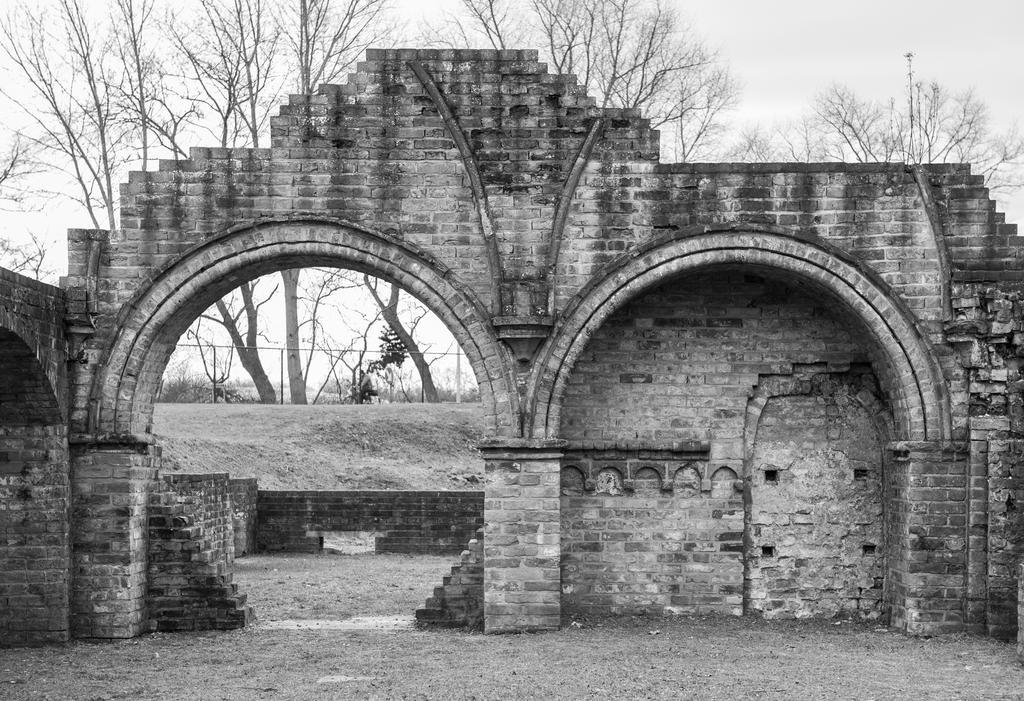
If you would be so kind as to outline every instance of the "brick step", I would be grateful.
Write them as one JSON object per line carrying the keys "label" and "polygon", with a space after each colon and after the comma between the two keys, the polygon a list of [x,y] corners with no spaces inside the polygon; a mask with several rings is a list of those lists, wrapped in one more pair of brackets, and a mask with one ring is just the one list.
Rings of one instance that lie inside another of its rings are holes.
{"label": "brick step", "polygon": [[483,529],[477,529],[476,537],[469,541],[469,547],[460,554],[460,562],[452,567],[449,574],[443,577],[441,586],[435,587],[433,594],[425,603],[424,608],[417,611],[416,617],[418,622],[435,627],[464,627],[477,628],[482,627],[483,593]]}

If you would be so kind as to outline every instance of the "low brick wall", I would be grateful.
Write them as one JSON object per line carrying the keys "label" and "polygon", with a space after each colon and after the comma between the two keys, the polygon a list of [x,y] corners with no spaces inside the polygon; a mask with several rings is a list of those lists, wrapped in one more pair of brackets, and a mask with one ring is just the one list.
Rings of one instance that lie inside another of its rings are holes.
{"label": "low brick wall", "polygon": [[257,513],[258,487],[256,477],[246,479],[230,479],[228,484],[233,514],[232,521],[234,532],[234,551],[235,557],[241,557],[255,552],[257,539]]}
{"label": "low brick wall", "polygon": [[315,552],[321,551],[323,534],[334,532],[377,532],[376,552],[449,555],[461,553],[483,523],[483,492],[431,491],[260,491],[258,495],[257,536],[258,549]]}
{"label": "low brick wall", "polygon": [[233,517],[230,482],[227,473],[197,475],[181,474],[167,475],[150,496],[147,606],[151,630],[168,631],[240,628],[251,619],[251,610],[233,582],[230,567],[235,555]]}

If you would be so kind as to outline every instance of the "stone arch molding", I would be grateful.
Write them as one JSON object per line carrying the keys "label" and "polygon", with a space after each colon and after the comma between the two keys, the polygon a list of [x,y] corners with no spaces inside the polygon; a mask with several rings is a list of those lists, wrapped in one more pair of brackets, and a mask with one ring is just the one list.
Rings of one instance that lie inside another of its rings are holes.
{"label": "stone arch molding", "polygon": [[563,324],[539,352],[526,402],[533,419],[530,429],[536,437],[558,437],[561,401],[571,371],[592,336],[612,313],[639,294],[668,280],[712,266],[739,265],[776,271],[824,290],[865,326],[876,349],[887,364],[897,434],[909,440],[949,440],[951,433],[949,402],[942,373],[928,343],[907,307],[880,277],[845,253],[817,238],[778,229],[759,229],[754,227],[723,226],[680,231],[628,252],[612,263],[604,274],[582,289],[566,307]]}
{"label": "stone arch molding", "polygon": [[452,279],[446,268],[413,246],[394,237],[343,221],[317,219],[313,220],[271,220],[237,226],[196,245],[160,269],[117,315],[114,335],[105,352],[91,389],[88,430],[93,436],[138,437],[149,432],[156,389],[171,351],[180,335],[203,309],[242,283],[268,273],[291,267],[319,266],[348,268],[371,274],[403,287],[439,316],[465,351],[481,390],[481,398],[496,435],[508,434],[518,415],[516,396],[499,343],[483,308],[472,292]]}

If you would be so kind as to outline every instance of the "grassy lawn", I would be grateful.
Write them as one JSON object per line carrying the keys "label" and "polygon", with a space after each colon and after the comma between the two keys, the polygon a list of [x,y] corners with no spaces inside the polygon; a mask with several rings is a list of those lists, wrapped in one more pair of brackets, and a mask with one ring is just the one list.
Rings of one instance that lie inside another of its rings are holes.
{"label": "grassy lawn", "polygon": [[156,404],[153,429],[163,449],[163,472],[229,472],[233,478],[257,477],[261,489],[479,489],[484,464],[475,447],[484,436],[484,423],[479,404],[277,405],[212,404]]}
{"label": "grassy lawn", "polygon": [[445,557],[361,556],[263,556],[239,560],[237,576],[257,608],[260,623],[244,631],[155,635],[114,643],[79,642],[36,649],[0,650],[0,699],[231,699],[1024,699],[1024,671],[1016,661],[1012,645],[966,635],[927,639],[907,637],[881,626],[829,621],[766,621],[730,618],[625,619],[588,622],[545,634],[489,636],[451,631],[272,630],[267,623],[286,618],[326,618],[359,615],[410,615],[451,564]]}

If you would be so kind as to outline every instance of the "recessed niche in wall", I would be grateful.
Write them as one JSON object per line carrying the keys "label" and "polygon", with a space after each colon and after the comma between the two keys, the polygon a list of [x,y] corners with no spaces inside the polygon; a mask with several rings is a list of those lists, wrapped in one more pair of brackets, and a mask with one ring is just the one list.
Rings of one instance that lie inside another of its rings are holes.
{"label": "recessed niche in wall", "polygon": [[658,471],[650,467],[644,467],[636,472],[634,478],[634,488],[635,492],[655,492],[660,491],[662,482],[661,476]]}
{"label": "recessed niche in wall", "polygon": [[761,556],[763,557],[770,558],[775,556],[775,550],[774,546],[766,545],[761,546]]}
{"label": "recessed niche in wall", "polygon": [[871,543],[867,543],[862,545],[862,551],[863,555],[872,555],[876,553],[876,545]]}
{"label": "recessed niche in wall", "polygon": [[777,469],[766,469],[763,471],[765,483],[776,484],[778,483],[779,473]]}
{"label": "recessed niche in wall", "polygon": [[691,465],[687,465],[677,470],[673,477],[673,482],[674,492],[677,496],[690,497],[696,496],[700,494],[701,482],[701,476],[697,469]]}
{"label": "recessed niche in wall", "polygon": [[717,469],[712,476],[711,496],[719,498],[730,498],[735,496],[737,476],[736,472],[730,468],[724,466]]}
{"label": "recessed niche in wall", "polygon": [[854,480],[863,481],[868,479],[870,474],[868,469],[864,468],[854,468],[853,473]]}
{"label": "recessed niche in wall", "polygon": [[566,496],[583,494],[584,488],[584,476],[581,470],[574,466],[564,466],[561,470],[561,494]]}
{"label": "recessed niche in wall", "polygon": [[619,495],[623,494],[623,479],[621,474],[616,468],[604,468],[598,473],[596,481],[596,492],[600,494]]}

